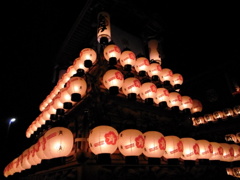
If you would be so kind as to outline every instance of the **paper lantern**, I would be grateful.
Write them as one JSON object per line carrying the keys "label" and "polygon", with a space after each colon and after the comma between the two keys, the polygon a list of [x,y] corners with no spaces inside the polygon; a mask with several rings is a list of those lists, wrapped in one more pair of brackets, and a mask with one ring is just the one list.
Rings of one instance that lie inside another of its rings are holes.
{"label": "paper lantern", "polygon": [[83,59],[84,63],[84,66],[88,68],[89,68],[96,62],[97,56],[97,55],[94,49],[90,48],[85,48],[81,50],[79,54],[80,59]]}
{"label": "paper lantern", "polygon": [[199,147],[199,154],[198,159],[207,159],[209,160],[213,153],[213,149],[212,145],[209,141],[205,140],[197,140],[197,143]]}
{"label": "paper lantern", "polygon": [[170,159],[176,159],[180,158],[183,152],[183,144],[180,138],[176,136],[172,135],[168,135],[170,136],[163,136],[165,137],[166,145],[165,151],[163,155],[165,158]]}
{"label": "paper lantern", "polygon": [[171,80],[170,78],[170,83],[176,91],[179,91],[181,86],[183,83],[183,76],[182,75],[178,73],[174,73],[172,76]]}
{"label": "paper lantern", "polygon": [[157,92],[157,88],[155,84],[151,82],[146,82],[142,84],[140,90],[140,95],[141,99],[145,101],[147,103],[151,103],[152,105],[153,101],[153,100],[156,96]]}
{"label": "paper lantern", "polygon": [[24,150],[20,156],[21,162],[21,166],[24,170],[32,168],[30,167],[32,166],[28,160],[28,149],[27,149],[25,150]]}
{"label": "paper lantern", "polygon": [[106,153],[111,154],[115,152],[117,148],[117,144],[118,134],[117,130],[110,126],[102,125],[94,128],[90,131],[89,138],[88,137],[89,146],[92,152],[96,155]]}
{"label": "paper lantern", "polygon": [[166,146],[166,142],[164,137],[163,134],[157,131],[148,131],[143,134],[144,138],[144,145],[143,154],[148,157],[153,158],[158,158],[162,157],[165,151]]}
{"label": "paper lantern", "polygon": [[68,67],[65,74],[67,75],[65,76],[69,78],[68,79],[66,82],[73,76],[77,73],[77,71],[74,66],[75,65],[72,65]]}
{"label": "paper lantern", "polygon": [[46,149],[46,140],[45,136],[41,136],[43,137],[40,137],[35,145],[35,149],[36,155],[38,158],[42,160],[47,159],[51,159],[50,155],[49,158],[44,152]]}
{"label": "paper lantern", "polygon": [[129,77],[125,79],[124,80],[122,87],[122,90],[125,95],[126,95],[130,100],[131,98],[136,99],[136,96],[139,95],[141,86],[141,84],[140,80],[134,77]]}
{"label": "paper lantern", "polygon": [[104,57],[108,62],[111,65],[116,65],[118,60],[119,60],[121,55],[121,51],[119,47],[117,45],[113,44],[111,44],[107,45],[104,49]]}
{"label": "paper lantern", "polygon": [[120,56],[120,63],[124,69],[124,70],[131,71],[132,67],[134,67],[134,66],[136,62],[136,57],[134,53],[135,52],[130,51],[129,49],[125,49],[125,51],[124,49]]}
{"label": "paper lantern", "polygon": [[28,149],[27,159],[30,164],[32,165],[30,166],[36,165],[41,163],[41,159],[36,155],[35,146],[35,144],[33,145],[29,148]]}
{"label": "paper lantern", "polygon": [[63,102],[63,108],[66,109],[71,109],[72,107],[73,106],[77,103],[71,100],[71,98],[72,98],[70,93],[68,92],[67,88],[63,88],[59,93],[60,93],[59,96],[60,99],[59,99],[62,104]]}
{"label": "paper lantern", "polygon": [[181,107],[182,101],[182,96],[177,92],[170,92],[169,94],[169,98],[167,102],[168,107],[172,108],[176,108],[177,106],[178,110],[180,105]]}
{"label": "paper lantern", "polygon": [[152,60],[160,64],[161,64],[161,59],[160,55],[158,51],[158,41],[154,39],[152,39],[148,41],[148,45],[149,55],[150,60],[152,61]]}
{"label": "paper lantern", "polygon": [[181,158],[181,159],[186,160],[196,160],[198,158],[199,154],[199,145],[198,145],[196,140],[195,139],[186,137],[187,138],[181,138],[181,139],[183,146],[183,152]]}
{"label": "paper lantern", "polygon": [[212,114],[208,113],[210,114],[206,114],[203,116],[205,121],[208,122],[212,122],[216,121]]}
{"label": "paper lantern", "polygon": [[214,119],[216,120],[225,119],[224,115],[222,111],[214,111],[213,114]]}
{"label": "paper lantern", "polygon": [[150,65],[149,60],[147,58],[143,57],[138,57],[136,60],[135,66],[134,66],[136,71],[139,75],[140,76],[145,76],[148,71],[148,69]]}
{"label": "paper lantern", "polygon": [[44,149],[44,153],[46,156],[46,157],[50,158],[65,157],[69,155],[72,149],[73,145],[73,136],[72,132],[68,129],[63,127],[55,127],[53,128],[52,128],[45,133],[44,136],[46,140],[46,145],[45,143],[46,148]]}
{"label": "paper lantern", "polygon": [[97,40],[100,44],[104,44],[105,45],[111,41],[111,30],[110,21],[110,17],[109,13],[108,13],[104,11],[100,12],[99,11],[97,18],[98,23],[97,32]]}
{"label": "paper lantern", "polygon": [[236,144],[231,144],[232,149],[233,147],[234,154],[233,161],[239,161],[240,159],[240,146]]}
{"label": "paper lantern", "polygon": [[223,152],[223,148],[220,143],[216,142],[210,142],[212,146],[212,156],[208,159],[211,160],[220,160],[222,158]]}
{"label": "paper lantern", "polygon": [[143,134],[141,131],[134,129],[126,129],[119,133],[119,136],[117,144],[118,144],[118,148],[121,154],[122,154],[125,156],[138,156],[142,154],[144,146],[144,139]]}
{"label": "paper lantern", "polygon": [[169,101],[169,91],[165,88],[157,88],[156,97],[154,99],[154,103],[155,103],[160,106],[166,106],[167,104],[168,99]]}
{"label": "paper lantern", "polygon": [[233,107],[233,110],[236,115],[239,115],[240,113],[240,105],[237,105]]}
{"label": "paper lantern", "polygon": [[150,78],[155,81],[158,81],[160,77],[160,73],[162,69],[162,68],[159,63],[153,62],[155,63],[152,63],[150,64],[147,72]]}
{"label": "paper lantern", "polygon": [[89,71],[89,68],[87,67],[85,67],[84,63],[84,59],[82,59],[80,57],[76,58],[73,62],[73,66],[76,71],[76,75],[79,75],[77,76],[82,77],[85,73]]}
{"label": "paper lantern", "polygon": [[70,79],[66,85],[67,92],[71,95],[71,100],[75,102],[77,102],[81,100],[86,94],[87,88],[87,84],[84,78],[78,77],[74,77],[70,78]]}
{"label": "paper lantern", "polygon": [[109,69],[111,70],[106,71],[104,75],[103,76],[103,85],[109,90],[110,94],[117,94],[119,93],[119,89],[122,87],[124,80],[123,74],[118,70],[114,69]]}
{"label": "paper lantern", "polygon": [[223,150],[223,154],[221,159],[220,160],[220,161],[229,162],[233,161],[234,157],[234,151],[233,147],[229,144],[225,143],[220,143],[221,147],[222,145]]}
{"label": "paper lantern", "polygon": [[160,78],[161,82],[165,83],[163,84],[165,85],[169,85],[172,78],[173,74],[172,70],[168,68],[163,68],[160,73]]}
{"label": "paper lantern", "polygon": [[189,111],[190,112],[191,107],[192,109],[193,103],[192,98],[188,96],[181,96],[182,100],[182,102],[180,106],[179,107],[180,110],[183,111]]}
{"label": "paper lantern", "polygon": [[191,100],[193,101],[193,105],[191,109],[191,113],[193,114],[197,113],[202,112],[203,106],[202,108],[202,103],[198,100],[196,99]]}

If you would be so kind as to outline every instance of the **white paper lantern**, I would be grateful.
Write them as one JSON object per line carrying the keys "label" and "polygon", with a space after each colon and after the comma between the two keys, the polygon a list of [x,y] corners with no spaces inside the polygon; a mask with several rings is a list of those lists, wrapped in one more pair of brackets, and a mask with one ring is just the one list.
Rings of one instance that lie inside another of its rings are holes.
{"label": "white paper lantern", "polygon": [[144,146],[144,139],[143,134],[141,131],[134,129],[126,129],[119,133],[118,144],[118,148],[122,155],[123,154],[125,156],[138,156],[142,154]]}
{"label": "white paper lantern", "polygon": [[166,146],[165,152],[164,152],[163,156],[168,159],[176,159],[180,158],[183,152],[183,144],[180,138],[179,137],[172,135],[168,135],[170,136],[165,136]]}
{"label": "white paper lantern", "polygon": [[102,125],[94,128],[90,131],[89,138],[88,137],[89,146],[91,150],[95,155],[102,154],[106,153],[111,154],[115,152],[117,148],[117,144],[118,134],[117,130],[110,126]]}
{"label": "white paper lantern", "polygon": [[44,153],[47,157],[51,159],[51,158],[64,157],[69,155],[72,149],[73,145],[73,136],[72,132],[68,129],[63,127],[54,127],[46,132],[44,135],[44,136],[46,140],[46,145],[45,143],[46,148],[44,149]]}
{"label": "white paper lantern", "polygon": [[183,144],[183,152],[181,158],[184,160],[196,160],[198,158],[199,154],[199,145],[198,145],[196,140],[195,139],[186,137],[187,138],[181,138],[181,140]]}
{"label": "white paper lantern", "polygon": [[148,131],[143,134],[144,138],[145,141],[144,146],[143,154],[148,157],[154,158],[158,158],[162,157],[165,151],[166,146],[166,142],[164,137],[163,134],[157,131]]}

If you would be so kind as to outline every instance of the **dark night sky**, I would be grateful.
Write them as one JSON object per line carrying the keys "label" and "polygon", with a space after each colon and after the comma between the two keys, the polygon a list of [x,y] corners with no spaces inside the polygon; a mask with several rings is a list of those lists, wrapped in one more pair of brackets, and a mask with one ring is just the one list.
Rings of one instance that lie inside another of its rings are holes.
{"label": "dark night sky", "polygon": [[[25,135],[26,129],[30,124],[39,114],[39,105],[50,92],[53,86],[52,82],[56,56],[62,43],[66,37],[81,10],[81,2],[75,1],[10,1],[1,6],[3,14],[1,17],[1,43],[1,73],[0,78],[1,84],[0,93],[1,91],[0,130],[3,140],[0,153],[1,161],[1,168],[4,167],[24,150],[29,147],[29,141]],[[180,37],[167,46],[176,52],[173,57],[177,57],[177,53],[182,53],[178,49],[180,46],[185,51],[183,57],[187,54],[186,61],[181,63],[176,59],[176,64],[180,67],[188,69],[193,73],[192,67],[202,64],[197,68],[205,70],[216,67],[214,63],[232,61],[239,61],[239,46],[234,46],[239,44],[239,11],[236,11],[236,4],[221,4],[201,5],[196,14],[183,4],[182,6],[169,4],[168,9],[169,20],[173,20],[175,16],[175,24],[169,23],[168,28],[171,29],[173,37]],[[8,126],[8,120],[12,117],[16,117],[18,121],[10,126],[8,138],[6,137]],[[177,14],[173,12],[179,13],[183,12],[183,15]],[[209,59],[215,59],[212,63]],[[179,28],[180,31],[172,30]],[[191,62],[191,58],[196,60]],[[206,47],[202,46],[207,43]]]}

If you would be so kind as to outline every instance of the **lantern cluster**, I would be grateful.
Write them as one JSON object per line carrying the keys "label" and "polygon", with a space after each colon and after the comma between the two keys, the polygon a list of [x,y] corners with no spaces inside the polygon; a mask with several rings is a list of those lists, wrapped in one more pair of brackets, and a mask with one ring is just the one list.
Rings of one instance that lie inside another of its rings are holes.
{"label": "lantern cluster", "polygon": [[38,117],[33,121],[26,131],[26,137],[28,138],[40,128],[48,122],[53,121],[58,121],[59,117],[63,116],[67,112],[74,107],[74,105],[82,99],[86,95],[87,91],[87,83],[83,75],[88,72],[90,68],[94,65],[97,59],[97,55],[95,51],[91,48],[83,48],[80,52],[78,57],[73,61],[73,64],[68,67],[65,73],[62,74],[56,85],[50,93],[39,106],[40,113]]}
{"label": "lantern cluster", "polygon": [[222,110],[215,111],[212,113],[208,113],[200,116],[200,115],[197,116],[192,118],[193,125],[196,126],[203,124],[206,124],[212,122],[216,122],[220,120],[227,120],[228,118],[232,118],[236,117],[240,115],[240,105],[237,105],[232,108],[226,108]]}
{"label": "lantern cluster", "polygon": [[144,155],[149,158],[159,158],[163,157],[167,159],[172,159],[193,160],[193,161],[202,159],[213,160],[228,162],[236,161],[240,160],[240,146],[235,144],[231,144],[214,142],[210,142],[203,139],[197,140],[193,138],[187,137],[180,138],[173,135],[165,136],[161,133],[157,131],[148,131],[144,133],[136,129],[126,129],[118,133],[116,129],[110,126],[101,125],[91,129],[88,140],[89,146],[91,150],[95,155],[106,154],[111,154],[116,153],[117,148],[124,157],[133,156],[137,157],[141,155]]}
{"label": "lantern cluster", "polygon": [[4,170],[4,176],[7,177],[16,173],[19,173],[24,170],[29,169],[33,166],[40,164],[42,160],[47,159],[51,159],[61,157],[65,157],[69,155],[71,153],[73,145],[73,136],[72,132],[68,129],[63,127],[54,127],[46,132],[42,137],[38,139],[38,142],[22,152],[22,154],[7,165]]}
{"label": "lantern cluster", "polygon": [[32,134],[38,130],[38,128],[40,128],[49,121],[58,121],[59,117],[60,116],[61,116],[70,109],[86,95],[87,85],[87,84],[84,78],[76,76],[72,76],[67,82],[64,88],[61,89],[55,96],[52,100],[44,109],[39,115],[31,124],[26,131],[26,138],[30,138]]}

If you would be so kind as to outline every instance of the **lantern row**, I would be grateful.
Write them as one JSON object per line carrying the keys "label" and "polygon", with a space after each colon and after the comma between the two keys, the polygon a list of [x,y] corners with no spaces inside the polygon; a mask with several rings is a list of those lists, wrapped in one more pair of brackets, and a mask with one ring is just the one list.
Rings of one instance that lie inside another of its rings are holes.
{"label": "lantern row", "polygon": [[236,117],[240,115],[240,105],[237,105],[232,108],[226,108],[221,111],[216,111],[212,113],[204,114],[206,115],[196,117],[192,117],[193,126],[197,126],[203,124],[205,124],[211,122],[217,122],[219,120],[226,120],[228,118],[232,118]]}
{"label": "lantern row", "polygon": [[73,136],[72,132],[68,129],[63,127],[54,127],[46,132],[38,141],[37,143],[33,145],[29,148],[22,152],[22,154],[7,165],[4,169],[4,176],[7,177],[16,173],[19,173],[24,170],[29,169],[33,166],[36,165],[40,164],[42,160],[55,158],[68,156],[72,150],[73,144]]}
{"label": "lantern row", "polygon": [[230,168],[226,168],[226,171],[228,175],[238,178],[240,178],[240,167],[232,167]]}
{"label": "lantern row", "polygon": [[138,156],[143,154],[147,157],[152,158],[159,158],[163,156],[168,159],[179,158],[186,160],[195,160],[200,159],[217,160],[230,162],[240,160],[240,146],[235,144],[220,143],[214,142],[210,142],[206,140],[196,140],[190,137],[180,138],[176,136],[165,136],[161,133],[157,131],[148,131],[144,133],[136,129],[126,129],[119,133],[112,126],[101,125],[91,129],[88,140],[91,151],[96,155],[108,153],[111,154],[115,152],[118,149],[122,155],[127,156]]}
{"label": "lantern row", "polygon": [[[133,156],[137,157],[141,155],[144,155],[149,158],[159,158],[163,157],[169,159],[195,160],[199,159],[216,160],[226,162],[240,161],[240,146],[235,144],[212,142],[203,139],[201,140],[196,140],[190,137],[185,137],[181,138],[173,135],[165,136],[161,133],[157,131],[147,131],[143,133],[136,129],[125,129],[119,133],[116,129],[111,126],[101,125],[92,129],[89,134],[87,141],[91,152],[96,155],[116,153],[117,149],[125,157]],[[42,160],[68,156],[70,154],[73,147],[73,135],[69,129],[61,127],[56,127],[49,130],[40,138],[37,143],[24,151],[21,155],[6,166],[4,170],[4,176],[7,177],[15,173],[19,173],[24,170],[29,169],[33,166],[40,164]]]}
{"label": "lantern row", "polygon": [[239,132],[235,134],[229,134],[225,135],[225,140],[228,141],[233,141],[235,143],[240,143],[240,132]]}
{"label": "lantern row", "polygon": [[[87,94],[87,83],[83,76],[88,72],[92,65],[96,63],[97,57],[96,52],[90,48],[85,48],[79,52],[79,57],[74,60],[73,65],[69,66],[67,70],[59,80],[57,84],[50,93],[40,105],[39,108],[41,112],[39,116],[31,123],[26,132],[26,136],[28,138],[49,120],[56,120],[59,115],[63,115]],[[192,114],[202,111],[202,105],[200,101],[187,96],[183,96],[177,91],[170,92],[166,87],[158,87],[154,82],[146,82],[142,83],[137,77],[130,76],[125,78],[122,72],[117,69],[109,69],[104,73],[102,82],[106,89],[108,89],[111,94],[118,94],[119,90],[130,99],[135,99],[140,97],[144,102],[167,107],[180,109],[181,111],[190,110]],[[164,82],[172,80],[173,87],[181,84],[183,79],[181,75],[177,74],[173,75],[172,71],[168,68],[162,69],[159,63],[153,62],[155,63],[150,64],[148,59],[141,57],[136,60],[134,53],[126,51],[121,54],[118,55],[123,68],[124,67],[131,64],[123,64],[130,58],[131,58],[137,61],[130,66],[135,67],[139,73],[144,70],[138,70],[144,65],[146,70],[150,77],[156,76]],[[104,54],[109,61],[113,57],[111,53],[120,51],[119,47],[111,44],[105,47],[106,52]],[[121,56],[126,52],[128,52],[127,55]],[[147,70],[146,67],[153,67]]]}

